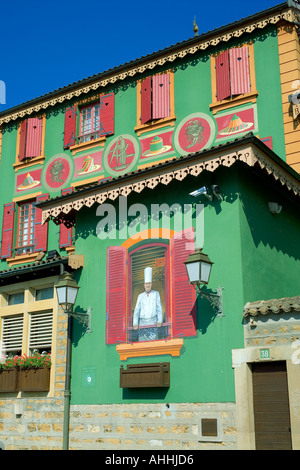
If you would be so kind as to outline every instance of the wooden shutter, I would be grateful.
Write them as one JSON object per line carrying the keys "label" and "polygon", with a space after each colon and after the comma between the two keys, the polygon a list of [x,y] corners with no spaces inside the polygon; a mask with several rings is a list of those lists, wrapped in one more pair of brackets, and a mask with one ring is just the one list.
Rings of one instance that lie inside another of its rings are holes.
{"label": "wooden shutter", "polygon": [[114,93],[113,93],[102,96],[100,100],[100,135],[109,135],[114,134]]}
{"label": "wooden shutter", "polygon": [[229,60],[229,56],[228,49],[216,57],[216,76],[217,98],[218,101],[228,98],[231,94],[230,85],[230,79]]}
{"label": "wooden shutter", "polygon": [[146,123],[152,119],[152,81],[151,77],[147,77],[149,78],[144,79],[141,84],[141,124],[145,124]]}
{"label": "wooden shutter", "polygon": [[26,147],[25,155],[27,159],[28,158],[36,157],[41,155],[42,134],[43,118],[28,118],[27,121]]}
{"label": "wooden shutter", "polygon": [[65,112],[64,136],[64,147],[65,149],[75,144],[76,134],[76,122],[77,108],[75,104],[74,106],[66,109]]}
{"label": "wooden shutter", "polygon": [[8,353],[11,352],[22,352],[23,325],[23,314],[18,315],[6,317],[3,318],[2,329],[2,352]]}
{"label": "wooden shutter", "polygon": [[231,94],[234,95],[242,94],[250,92],[250,80],[249,57],[249,52],[248,47],[241,47],[239,48],[234,48],[229,50],[230,73],[231,85]]}
{"label": "wooden shutter", "polygon": [[[72,246],[73,240],[73,226],[74,222],[72,221],[68,221],[65,225],[64,220],[63,218],[60,225],[59,236],[59,247],[61,248],[65,248],[71,246]],[[63,195],[72,193],[73,189],[72,187],[61,190],[61,192],[62,196]]]}
{"label": "wooden shutter", "polygon": [[113,344],[126,341],[126,309],[127,287],[127,250],[123,247],[115,247],[113,246],[108,248],[107,253],[107,292],[106,331],[106,344]]}
{"label": "wooden shutter", "polygon": [[14,230],[15,208],[15,202],[10,202],[12,203],[4,204],[3,221],[2,230],[1,255],[2,259],[8,258],[12,256],[13,242]]}
{"label": "wooden shutter", "polygon": [[172,277],[171,281],[172,289],[172,337],[196,335],[196,297],[194,287],[190,285],[184,262],[186,261],[189,254],[194,252],[195,248],[194,247],[193,228],[190,228],[178,233],[171,238],[171,269]]}
{"label": "wooden shutter", "polygon": [[32,313],[30,316],[30,325],[29,344],[29,348],[32,350],[42,348],[51,348],[52,340],[52,325],[53,315],[51,310],[46,312]]}
{"label": "wooden shutter", "polygon": [[[34,232],[34,236],[35,244],[34,251],[46,251],[47,249],[48,224],[48,222],[43,225],[42,224],[42,209],[36,207],[35,210]],[[49,198],[49,194],[44,194],[36,197],[36,203],[38,203],[46,200]]]}
{"label": "wooden shutter", "polygon": [[21,161],[25,158],[26,154],[26,145],[27,127],[27,120],[26,120],[22,122],[20,126],[20,132],[19,149],[18,160]]}
{"label": "wooden shutter", "polygon": [[169,74],[164,74],[162,75],[157,75],[153,76],[152,80],[153,98],[152,97],[153,104],[152,119],[158,119],[168,117],[170,114],[170,78]]}

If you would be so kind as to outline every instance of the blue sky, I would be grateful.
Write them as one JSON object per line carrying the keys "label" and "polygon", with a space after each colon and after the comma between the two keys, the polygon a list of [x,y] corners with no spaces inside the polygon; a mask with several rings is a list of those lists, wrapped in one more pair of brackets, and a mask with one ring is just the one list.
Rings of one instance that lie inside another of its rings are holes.
{"label": "blue sky", "polygon": [[246,2],[242,0],[215,0],[211,1],[191,0],[184,1],[174,0],[144,2],[133,0],[128,1],[90,0],[81,1],[73,0],[52,0],[47,2],[40,0],[2,0],[0,7],[0,35],[1,51],[0,80],[4,81],[6,89],[6,104],[0,104],[0,112],[55,90],[59,88],[193,37],[193,20],[195,16],[200,34],[209,31],[276,5],[283,2],[276,0],[253,0]]}

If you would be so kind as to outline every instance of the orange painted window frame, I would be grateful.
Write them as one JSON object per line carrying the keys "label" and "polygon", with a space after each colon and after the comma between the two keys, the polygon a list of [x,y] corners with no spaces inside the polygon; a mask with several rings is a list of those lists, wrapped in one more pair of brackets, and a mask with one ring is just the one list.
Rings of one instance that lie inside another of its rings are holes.
{"label": "orange painted window frame", "polygon": [[250,76],[251,92],[226,99],[219,101],[217,99],[216,67],[216,57],[224,51],[221,51],[217,54],[211,55],[211,77],[212,99],[212,103],[209,105],[214,114],[222,110],[233,107],[250,102],[255,103],[257,98],[258,94],[256,87],[255,65],[254,54],[254,47],[253,43],[246,43],[241,46],[236,47],[243,47],[247,46],[249,51],[249,62]]}
{"label": "orange painted window frame", "polygon": [[39,164],[43,164],[43,163],[45,159],[45,135],[46,119],[46,115],[44,114],[41,116],[36,116],[43,118],[42,127],[41,152],[39,156],[31,158],[21,162],[18,159],[19,152],[20,146],[20,131],[21,123],[19,124],[17,132],[16,154],[15,158],[15,162],[13,165],[16,173],[19,169],[23,169],[35,165]]}
{"label": "orange painted window frame", "polygon": [[176,118],[175,111],[174,88],[174,70],[167,70],[155,75],[159,75],[168,74],[170,75],[170,114],[168,117],[160,119],[156,119],[145,124],[140,124],[141,108],[141,85],[143,81],[146,77],[137,81],[137,124],[135,128],[134,128],[138,136],[145,132],[168,126],[174,126]]}

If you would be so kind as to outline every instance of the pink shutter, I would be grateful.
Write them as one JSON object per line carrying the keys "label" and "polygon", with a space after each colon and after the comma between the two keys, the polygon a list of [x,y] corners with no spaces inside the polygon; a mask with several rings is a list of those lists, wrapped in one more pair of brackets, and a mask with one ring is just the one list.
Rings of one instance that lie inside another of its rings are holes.
{"label": "pink shutter", "polygon": [[250,92],[250,81],[249,58],[249,54],[248,47],[240,47],[240,48],[229,49],[230,70],[231,84],[231,94],[234,95],[242,94]]}
{"label": "pink shutter", "polygon": [[74,106],[65,110],[65,114],[64,135],[64,149],[65,149],[75,144],[76,134],[76,122],[77,108],[75,104]]}
{"label": "pink shutter", "polygon": [[27,127],[26,150],[25,154],[26,158],[36,157],[41,155],[42,133],[43,118],[29,118],[27,121]]}
{"label": "pink shutter", "polygon": [[102,96],[101,95],[100,104],[100,135],[109,135],[114,134],[114,93],[112,93]]}
{"label": "pink shutter", "polygon": [[170,114],[170,78],[169,74],[165,74],[161,75],[157,75],[153,76],[152,80],[153,96],[152,100],[153,102],[153,112],[152,119],[158,119],[168,117]]}
{"label": "pink shutter", "polygon": [[218,101],[225,99],[231,96],[230,83],[229,57],[228,50],[226,50],[216,57],[216,76],[217,98]]}
{"label": "pink shutter", "polygon": [[192,336],[196,335],[196,297],[194,287],[190,285],[184,262],[186,261],[189,254],[194,252],[194,232],[192,227],[183,231],[175,235],[171,240],[171,257],[172,289],[172,313],[173,337],[177,336]]}
{"label": "pink shutter", "polygon": [[123,247],[113,246],[108,248],[107,253],[107,292],[106,333],[106,344],[113,344],[126,341],[126,309],[127,287],[126,265],[127,261],[127,250]]}
{"label": "pink shutter", "polygon": [[4,204],[3,220],[2,231],[1,254],[2,259],[8,258],[12,256],[13,242],[14,228],[15,208],[15,204],[13,201],[12,203]]}
{"label": "pink shutter", "polygon": [[[36,251],[46,251],[47,249],[48,222],[43,225],[42,224],[42,209],[36,207],[35,210],[34,233],[35,246],[34,249]],[[36,203],[38,203],[46,200],[49,198],[49,194],[44,194],[36,197]]]}
{"label": "pink shutter", "polygon": [[145,124],[146,123],[152,119],[152,81],[151,77],[147,77],[149,78],[144,79],[141,84],[141,124]]}
{"label": "pink shutter", "polygon": [[22,122],[20,128],[20,134],[19,149],[19,153],[18,157],[19,161],[21,161],[25,158],[26,154],[25,155],[26,149],[26,145],[27,127],[27,120],[26,120]]}
{"label": "pink shutter", "polygon": [[[71,246],[72,246],[73,240],[73,230],[74,220],[72,219],[62,218],[59,228],[59,247],[61,248],[65,248]],[[71,186],[70,188],[66,188],[60,191],[62,195],[69,194],[73,192],[73,188]]]}

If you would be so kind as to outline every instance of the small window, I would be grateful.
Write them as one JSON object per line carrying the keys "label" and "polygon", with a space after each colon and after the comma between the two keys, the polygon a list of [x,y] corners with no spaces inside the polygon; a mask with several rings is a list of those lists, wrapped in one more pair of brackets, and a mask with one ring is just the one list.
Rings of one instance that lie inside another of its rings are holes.
{"label": "small window", "polygon": [[17,254],[31,253],[34,252],[35,220],[36,211],[34,202],[26,202],[28,203],[21,204],[19,208],[19,214],[18,235]]}
{"label": "small window", "polygon": [[20,355],[22,350],[23,328],[23,314],[14,316],[4,317],[2,321],[2,331],[1,348],[1,352],[10,356],[13,355]]}
{"label": "small window", "polygon": [[205,418],[200,420],[202,421],[201,422],[202,436],[206,436],[217,437],[218,433],[217,424],[217,419],[213,419]]}
{"label": "small window", "polygon": [[8,300],[7,302],[9,306],[12,305],[14,305],[24,303],[24,293],[23,291],[21,292],[10,294],[8,296]]}
{"label": "small window", "polygon": [[51,299],[53,298],[53,290],[54,292],[53,285],[52,287],[48,287],[40,289],[37,289],[35,293],[35,300],[37,301]]}
{"label": "small window", "polygon": [[199,422],[199,433],[198,440],[206,442],[219,442],[223,440],[222,427],[221,429],[222,418],[220,413],[217,413],[217,415],[210,416],[200,417]]}
{"label": "small window", "polygon": [[100,137],[100,104],[95,104],[82,108],[80,112],[80,129],[79,142],[87,142],[96,139]]}

